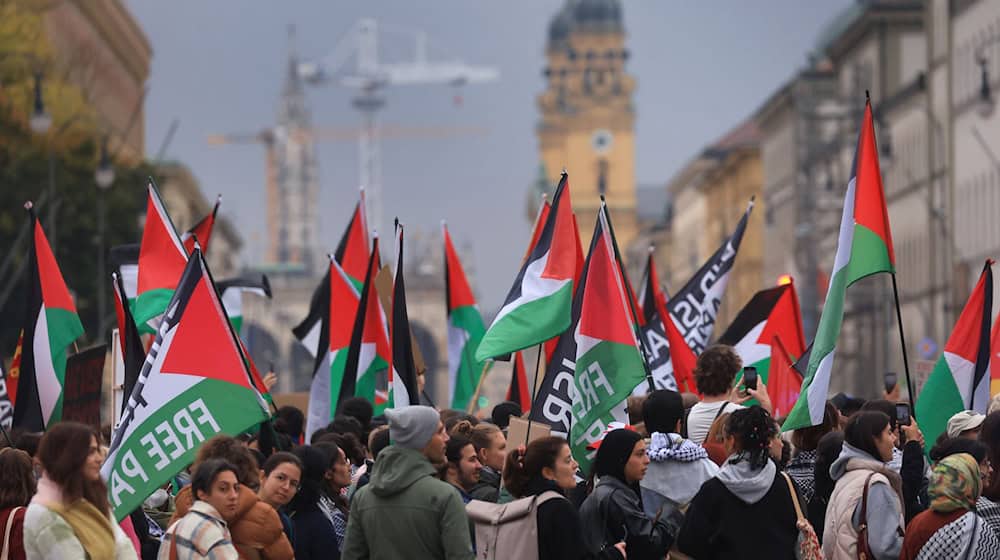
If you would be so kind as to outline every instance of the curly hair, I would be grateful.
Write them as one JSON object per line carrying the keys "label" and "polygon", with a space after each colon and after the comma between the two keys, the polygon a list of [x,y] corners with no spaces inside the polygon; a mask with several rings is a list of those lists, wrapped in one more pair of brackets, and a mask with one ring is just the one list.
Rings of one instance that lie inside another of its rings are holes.
{"label": "curly hair", "polygon": [[199,449],[191,467],[193,473],[201,463],[210,459],[223,459],[235,468],[235,472],[240,483],[247,486],[255,491],[260,487],[259,466],[255,458],[248,448],[239,440],[231,436],[220,434],[207,439]]}
{"label": "curly hair", "polygon": [[736,375],[742,366],[742,360],[731,346],[720,344],[714,344],[705,349],[698,357],[695,365],[694,376],[698,391],[704,395],[719,395],[729,393]]}
{"label": "curly hair", "polygon": [[726,424],[726,435],[734,437],[737,450],[736,457],[730,461],[735,464],[745,460],[749,461],[751,468],[756,470],[765,467],[769,457],[769,447],[771,440],[778,434],[776,424],[769,413],[761,407],[757,406],[738,410],[731,413]]}

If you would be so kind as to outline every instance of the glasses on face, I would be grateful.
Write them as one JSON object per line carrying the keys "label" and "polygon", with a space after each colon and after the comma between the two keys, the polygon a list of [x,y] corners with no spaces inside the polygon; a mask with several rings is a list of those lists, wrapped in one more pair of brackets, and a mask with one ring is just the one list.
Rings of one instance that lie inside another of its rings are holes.
{"label": "glasses on face", "polygon": [[282,485],[286,483],[296,492],[300,489],[301,484],[299,480],[294,480],[282,473],[278,473],[273,476]]}

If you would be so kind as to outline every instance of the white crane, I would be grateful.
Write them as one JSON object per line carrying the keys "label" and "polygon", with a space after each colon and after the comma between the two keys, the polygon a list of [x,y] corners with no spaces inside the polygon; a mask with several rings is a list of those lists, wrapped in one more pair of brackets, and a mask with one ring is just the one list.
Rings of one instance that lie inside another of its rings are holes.
{"label": "white crane", "polygon": [[[299,75],[308,83],[314,85],[332,84],[352,89],[357,92],[352,101],[353,106],[361,113],[363,122],[359,142],[360,183],[366,190],[368,205],[368,223],[378,228],[382,226],[382,197],[381,160],[376,115],[386,102],[379,92],[391,86],[430,84],[443,84],[459,87],[469,83],[482,83],[496,80],[499,76],[498,70],[491,67],[468,65],[458,60],[448,61],[429,61],[427,57],[427,36],[424,32],[391,25],[379,25],[374,19],[366,18],[358,21],[343,35],[329,55],[317,61],[299,63]],[[379,60],[379,32],[403,34],[412,37],[415,42],[413,60],[405,62],[384,63]],[[352,69],[348,64],[353,56],[357,61]]]}

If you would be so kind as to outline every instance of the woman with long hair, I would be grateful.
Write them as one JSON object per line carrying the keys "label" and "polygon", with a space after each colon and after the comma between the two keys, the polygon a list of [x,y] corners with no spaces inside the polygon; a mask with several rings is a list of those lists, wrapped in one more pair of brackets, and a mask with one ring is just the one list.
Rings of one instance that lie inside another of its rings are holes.
{"label": "woman with long hair", "polygon": [[835,482],[830,475],[830,468],[839,456],[842,450],[844,439],[843,432],[835,431],[829,433],[822,437],[817,445],[813,476],[814,492],[812,499],[807,504],[807,517],[821,542],[823,538],[823,532],[827,507],[835,486]]}
{"label": "woman with long hair", "polygon": [[294,548],[294,534],[290,518],[283,510],[294,497],[300,488],[302,473],[302,462],[292,453],[280,451],[272,454],[264,463],[261,469],[261,485],[258,494],[261,500],[271,506],[278,513],[285,535]]}
{"label": "woman with long hair", "polygon": [[[903,560],[914,560],[918,558],[939,558],[960,552],[963,558],[971,560],[984,560],[1000,558],[1000,541],[992,527],[976,513],[976,506],[982,487],[980,459],[968,453],[957,453],[942,458],[933,467],[928,488],[929,509],[915,516],[908,526],[900,557]],[[978,450],[985,462],[985,448]]]}
{"label": "woman with long hair", "polygon": [[478,480],[468,492],[472,499],[487,501],[497,503],[500,493],[501,473],[504,467],[507,454],[506,439],[502,431],[494,424],[482,422],[475,426],[467,422],[461,422],[453,428],[452,435],[464,435],[472,442],[482,468],[479,472]]}
{"label": "woman with long hair", "polygon": [[107,488],[100,475],[100,469],[105,457],[99,445],[98,433],[92,428],[76,422],[62,422],[51,426],[42,438],[35,458],[42,468],[42,476],[38,483],[37,492],[28,507],[24,521],[24,548],[28,558],[91,559],[105,558],[130,559],[137,558],[135,547],[112,517]]}
{"label": "woman with long hair", "polygon": [[726,422],[724,444],[728,457],[717,475],[703,484],[689,506],[677,542],[680,552],[699,559],[724,558],[747,558],[794,559],[798,534],[797,519],[790,482],[778,469],[770,454],[770,445],[777,432],[776,425],[769,413],[759,406],[733,411]]}
{"label": "woman with long hair", "polygon": [[[887,464],[893,459],[893,451],[896,441],[888,416],[881,411],[863,410],[852,415],[845,426],[843,447],[839,457],[830,468],[830,476],[836,483],[826,512],[823,545],[824,557],[829,560],[853,560],[859,557],[859,549],[867,548],[871,558],[878,560],[898,558],[902,547],[905,527],[901,476]],[[861,532],[862,527],[866,529],[867,538]]]}
{"label": "woman with long hair", "polygon": [[0,543],[0,558],[6,558],[10,560],[24,560],[25,556],[23,541],[23,526],[26,509],[36,490],[36,486],[31,457],[24,451],[9,447],[0,449],[0,521],[0,535],[5,535]]}
{"label": "woman with long hair", "polygon": [[337,539],[338,549],[342,549],[349,518],[349,503],[346,496],[346,490],[352,483],[351,468],[352,462],[346,454],[344,449],[335,444],[332,440],[324,438],[312,446],[325,453],[327,467],[324,476],[323,491],[320,500],[320,506],[324,513],[333,525]]}
{"label": "woman with long hair", "polygon": [[628,559],[663,558],[673,543],[679,524],[680,513],[675,507],[665,502],[659,506],[654,520],[647,517],[642,501],[639,483],[645,475],[650,459],[646,453],[646,444],[641,435],[628,429],[616,429],[607,433],[600,444],[592,468],[592,476],[597,480],[593,491],[581,505],[580,514],[585,528],[584,541],[592,554],[600,553],[616,543],[625,541]]}
{"label": "woman with long hair", "polygon": [[340,550],[333,524],[324,512],[320,504],[325,492],[325,476],[329,468],[330,460],[327,453],[315,447],[309,446],[301,446],[294,449],[293,453],[302,463],[302,475],[298,492],[288,505],[288,509],[295,533],[295,556],[296,560],[329,559],[340,559]]}
{"label": "woman with long hair", "polygon": [[618,543],[595,554],[591,553],[584,544],[583,532],[580,515],[565,495],[576,487],[575,474],[579,465],[572,457],[569,445],[565,439],[553,436],[537,439],[528,444],[507,453],[503,474],[507,490],[517,499],[538,495],[545,500],[537,505],[537,524],[538,557],[549,560],[614,559],[622,558],[625,543]]}

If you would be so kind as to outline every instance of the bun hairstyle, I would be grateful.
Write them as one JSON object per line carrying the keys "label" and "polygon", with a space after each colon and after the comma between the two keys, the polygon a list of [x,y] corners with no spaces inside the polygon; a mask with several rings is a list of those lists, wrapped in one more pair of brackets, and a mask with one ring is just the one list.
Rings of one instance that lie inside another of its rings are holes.
{"label": "bun hairstyle", "polygon": [[462,437],[466,439],[472,439],[472,435],[474,430],[474,426],[470,421],[462,419],[456,422],[449,430],[449,436],[455,436]]}
{"label": "bun hairstyle", "polygon": [[503,471],[504,486],[517,499],[525,496],[529,484],[532,479],[542,477],[542,469],[546,467],[554,469],[556,461],[564,446],[568,445],[567,440],[554,436],[536,439],[526,446],[521,446],[508,452]]}
{"label": "bun hairstyle", "polygon": [[769,459],[769,444],[777,433],[776,425],[769,412],[758,406],[732,411],[726,424],[726,434],[735,438],[738,450],[735,458],[731,460],[732,465],[747,459],[753,469],[759,469],[764,467]]}
{"label": "bun hairstyle", "polygon": [[482,449],[491,447],[495,434],[502,433],[499,427],[493,424],[483,422],[471,428],[468,438],[472,440],[477,452]]}

